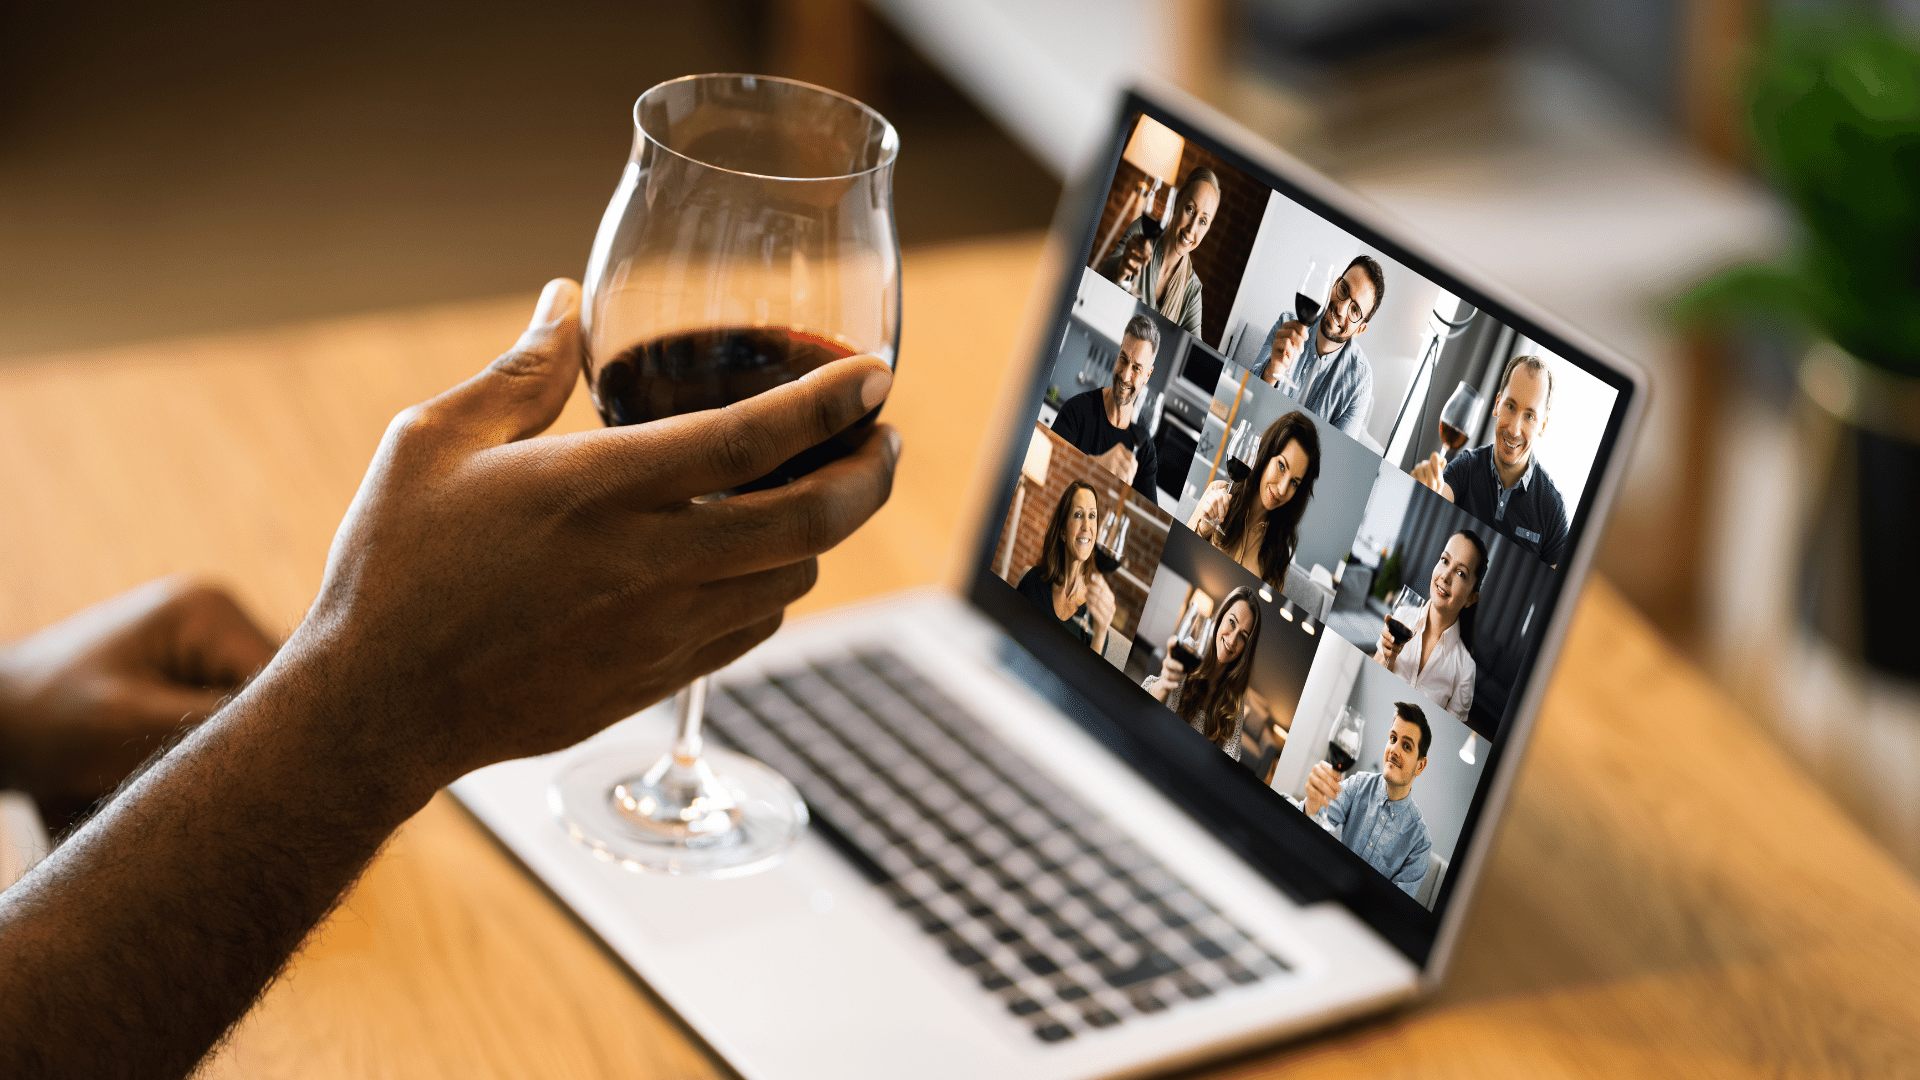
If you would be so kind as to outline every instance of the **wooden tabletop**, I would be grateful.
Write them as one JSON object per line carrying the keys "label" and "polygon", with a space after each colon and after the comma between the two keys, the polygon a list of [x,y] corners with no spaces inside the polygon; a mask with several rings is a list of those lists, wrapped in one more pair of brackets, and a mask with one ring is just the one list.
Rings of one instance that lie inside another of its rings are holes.
{"label": "wooden tabletop", "polygon": [[[1838,812],[1769,740],[1601,581],[1588,587],[1450,981],[1432,1002],[1195,1073],[1239,1077],[1888,1076],[1920,1074],[1920,889]],[[512,341],[532,309],[526,296],[0,365],[0,635],[13,636],[154,576],[187,570],[225,578],[269,625],[290,630],[317,589],[331,535],[391,414],[469,375]],[[665,1010],[444,795],[403,829],[208,1070],[215,1077],[721,1077]],[[906,432],[906,450],[892,504],[824,562],[806,611],[938,578],[961,530],[966,485],[1039,259],[1036,237],[911,252],[906,261],[903,364],[888,416]],[[578,393],[560,428],[595,426]]]}

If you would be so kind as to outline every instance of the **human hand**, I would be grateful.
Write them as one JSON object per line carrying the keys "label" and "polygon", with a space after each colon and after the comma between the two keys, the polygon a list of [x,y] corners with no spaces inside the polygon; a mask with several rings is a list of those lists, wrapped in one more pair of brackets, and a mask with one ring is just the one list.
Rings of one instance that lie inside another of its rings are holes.
{"label": "human hand", "polygon": [[1435,452],[1415,466],[1412,473],[1414,479],[1449,500],[1453,500],[1452,488],[1443,479],[1445,460],[1439,452]]}
{"label": "human hand", "polygon": [[532,323],[514,347],[470,380],[395,417],[337,533],[315,606],[262,682],[283,673],[306,702],[358,720],[381,751],[395,756],[395,782],[442,784],[487,763],[565,748],[726,664],[775,632],[786,606],[812,588],[817,556],[843,539],[887,501],[899,450],[897,433],[877,424],[852,454],[784,486],[699,504],[689,500],[758,478],[799,452],[854,424],[884,399],[893,379],[885,363],[869,355],[841,360],[732,406],[642,424],[533,439],[559,416],[579,372],[578,286],[560,279],[549,284]]}
{"label": "human hand", "polygon": [[1340,794],[1342,780],[1340,773],[1334,769],[1330,763],[1322,761],[1315,764],[1309,775],[1306,788],[1305,810],[1309,817],[1316,816]]}
{"label": "human hand", "polygon": [[1374,656],[1381,664],[1391,669],[1397,660],[1397,656],[1403,647],[1403,644],[1395,640],[1387,624],[1383,618],[1381,634]]}
{"label": "human hand", "polygon": [[1196,507],[1197,522],[1202,527],[1195,530],[1204,538],[1213,538],[1223,523],[1232,494],[1232,485],[1230,481],[1217,479],[1209,482]]}
{"label": "human hand", "polygon": [[1093,460],[1128,484],[1132,482],[1137,466],[1137,460],[1133,452],[1122,443],[1117,443],[1103,453],[1094,456]]}
{"label": "human hand", "polygon": [[1088,574],[1086,590],[1086,602],[1096,638],[1111,626],[1115,615],[1116,603],[1114,595],[1103,575],[1095,571]]}
{"label": "human hand", "polygon": [[173,733],[203,721],[225,697],[274,656],[276,645],[224,589],[174,576],[154,581],[98,604],[0,650],[0,787],[14,787],[42,799],[90,799],[110,791]]}
{"label": "human hand", "polygon": [[1262,378],[1271,385],[1277,386],[1283,372],[1296,361],[1304,347],[1308,332],[1307,324],[1295,320],[1291,320],[1282,324],[1273,341],[1270,354],[1270,361]]}
{"label": "human hand", "polygon": [[1185,666],[1175,658],[1173,649],[1178,639],[1176,635],[1167,640],[1165,652],[1160,671],[1160,683],[1170,688],[1179,685],[1184,679],[1186,672]]}

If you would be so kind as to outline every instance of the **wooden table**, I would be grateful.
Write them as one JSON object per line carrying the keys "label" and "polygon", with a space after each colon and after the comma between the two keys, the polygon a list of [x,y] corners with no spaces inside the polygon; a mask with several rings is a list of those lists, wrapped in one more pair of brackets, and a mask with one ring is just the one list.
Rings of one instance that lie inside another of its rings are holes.
{"label": "wooden table", "polygon": [[[1920,890],[1836,810],[1741,713],[1657,638],[1605,582],[1587,589],[1520,788],[1445,992],[1425,1005],[1203,1071],[1206,1076],[1887,1076],[1920,1074]],[[291,629],[317,588],[331,534],[391,413],[468,375],[510,342],[531,310],[526,296],[3,365],[0,378],[0,634],[12,636],[158,574],[192,570],[225,577],[270,625]],[[697,1077],[723,1075],[635,980],[443,795],[403,830],[209,1069],[217,1077]],[[1039,256],[1034,237],[914,252],[907,260],[904,365],[889,412],[908,439],[893,503],[827,559],[806,611],[937,578],[960,532],[964,491]],[[560,426],[593,426],[579,394]]]}

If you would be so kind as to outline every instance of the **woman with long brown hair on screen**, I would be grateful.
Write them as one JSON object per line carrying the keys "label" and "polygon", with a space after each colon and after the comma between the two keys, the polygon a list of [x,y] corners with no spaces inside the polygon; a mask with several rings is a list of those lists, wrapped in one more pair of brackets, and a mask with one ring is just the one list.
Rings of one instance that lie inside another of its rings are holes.
{"label": "woman with long brown hair on screen", "polygon": [[1042,540],[1039,561],[1021,577],[1015,589],[1036,606],[1052,615],[1071,635],[1098,652],[1104,652],[1107,635],[1115,614],[1115,599],[1103,576],[1093,566],[1100,511],[1098,495],[1085,480],[1070,483],[1056,506]]}
{"label": "woman with long brown hair on screen", "polygon": [[1311,499],[1320,468],[1321,449],[1315,424],[1305,412],[1297,410],[1279,417],[1263,433],[1247,478],[1236,483],[1225,480],[1211,481],[1189,518],[1188,527],[1275,589],[1284,589],[1286,570],[1298,545],[1299,524]]}
{"label": "woman with long brown hair on screen", "polygon": [[1173,655],[1171,640],[1159,673],[1146,678],[1142,686],[1232,759],[1240,760],[1240,745],[1247,708],[1246,697],[1261,625],[1260,610],[1252,589],[1244,586],[1233,589],[1218,607],[1210,641],[1196,670],[1189,672]]}

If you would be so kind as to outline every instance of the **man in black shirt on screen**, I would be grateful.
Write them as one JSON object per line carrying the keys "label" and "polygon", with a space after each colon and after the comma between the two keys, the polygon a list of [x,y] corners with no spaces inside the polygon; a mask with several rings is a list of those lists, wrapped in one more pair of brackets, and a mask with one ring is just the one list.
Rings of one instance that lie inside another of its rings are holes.
{"label": "man in black shirt on screen", "polygon": [[1545,434],[1550,416],[1553,385],[1552,370],[1540,356],[1520,355],[1510,359],[1503,370],[1493,411],[1494,433],[1492,442],[1463,453],[1447,464],[1437,452],[1413,469],[1413,477],[1508,536],[1556,569],[1564,558],[1569,526],[1564,500],[1534,454],[1537,442]]}
{"label": "man in black shirt on screen", "polygon": [[1135,416],[1154,367],[1161,334],[1152,319],[1144,313],[1135,313],[1124,330],[1110,386],[1075,396],[1062,406],[1051,425],[1054,432],[1152,501],[1155,497],[1157,457],[1152,438]]}

